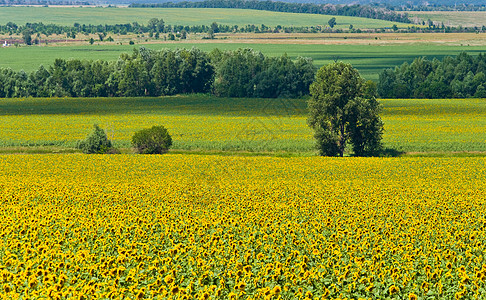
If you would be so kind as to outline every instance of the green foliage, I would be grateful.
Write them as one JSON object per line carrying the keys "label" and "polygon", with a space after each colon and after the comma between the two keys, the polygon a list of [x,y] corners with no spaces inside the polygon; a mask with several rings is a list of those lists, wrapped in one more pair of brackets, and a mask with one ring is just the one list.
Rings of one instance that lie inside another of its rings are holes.
{"label": "green foliage", "polygon": [[87,97],[125,96],[155,96],[185,93],[204,93],[210,91],[213,78],[214,70],[207,53],[195,48],[190,50],[184,49],[154,51],[141,47],[131,55],[123,53],[118,61],[98,61],[56,59],[53,64],[47,69],[42,66],[37,70],[28,75],[23,71],[16,72],[10,69],[0,68],[0,97],[50,97],[54,96]]}
{"label": "green foliage", "polygon": [[378,115],[379,105],[375,98],[376,90],[374,83],[364,81],[356,70],[349,64],[339,62],[323,66],[318,72],[315,80],[310,87],[311,97],[308,102],[309,113],[308,124],[314,129],[318,149],[321,155],[328,156],[343,156],[348,143],[351,143],[355,156],[368,156],[377,154],[381,149],[381,141],[383,130],[383,123]]}
{"label": "green foliage", "polygon": [[190,49],[184,49],[153,51],[148,54],[144,54],[140,48],[140,55],[148,65],[150,71],[149,73],[155,94],[164,95],[170,95],[180,93],[205,93],[210,91],[212,85],[214,73],[214,67],[207,53],[193,47]]}
{"label": "green foliage", "polygon": [[357,97],[349,101],[347,110],[349,121],[348,129],[349,131],[349,136],[353,150],[355,156],[370,156],[377,155],[382,150],[382,146],[381,142],[383,133],[383,123],[379,115],[380,109],[379,103],[376,100],[376,84],[371,81],[367,81],[362,88],[362,97]]}
{"label": "green foliage", "polygon": [[28,29],[25,29],[22,33],[22,37],[25,44],[28,45],[32,45],[32,38],[31,33],[32,35],[32,30]]}
{"label": "green foliage", "polygon": [[234,97],[260,97],[265,98],[288,97],[296,97],[308,94],[309,85],[312,81],[315,70],[311,59],[300,57],[294,62],[285,54],[277,58],[264,56],[261,52],[246,48],[233,51],[216,51],[212,52],[212,60],[216,66],[215,79],[213,87],[213,91],[217,96]]}
{"label": "green foliage", "polygon": [[378,88],[380,96],[384,98],[459,98],[482,97],[486,96],[484,89],[484,85],[486,81],[486,55],[480,54],[474,57],[464,52],[455,57],[445,57],[441,62],[437,59],[429,60],[423,57],[417,58],[410,64],[405,62],[400,66],[393,69],[386,69],[380,74]]}
{"label": "green foliage", "polygon": [[83,153],[88,154],[97,154],[116,153],[116,151],[112,145],[111,141],[108,138],[104,130],[100,128],[96,123],[91,134],[87,136],[85,140],[79,142],[77,146],[78,149],[82,150]]}
{"label": "green foliage", "polygon": [[155,32],[159,33],[163,32],[165,27],[165,23],[163,19],[151,18],[149,21],[147,26],[150,28],[151,32]]}
{"label": "green foliage", "polygon": [[166,153],[172,144],[172,139],[166,128],[162,126],[153,126],[152,128],[146,129],[141,130],[135,133],[132,138],[132,144],[136,149],[138,153],[145,154],[161,154]]}
{"label": "green foliage", "polygon": [[219,31],[219,27],[217,23],[215,22],[213,22],[210,27],[210,29],[211,29],[213,33],[218,33]]}
{"label": "green foliage", "polygon": [[308,94],[309,86],[313,79],[315,70],[311,59],[299,57],[294,61],[286,55],[277,58],[265,56],[260,52],[249,49],[239,49],[235,51],[214,51],[211,56],[198,48],[154,51],[143,47],[134,50],[132,54],[121,54],[119,61],[88,61],[56,59],[50,69],[40,68],[29,76],[23,71],[18,72],[0,68],[0,84],[4,83],[4,88],[0,90],[0,97],[47,97],[52,96],[91,97],[119,96],[124,97],[169,95],[191,93],[206,93],[212,90],[218,96],[271,98],[280,97],[299,97]]}
{"label": "green foliage", "polygon": [[337,24],[336,19],[335,17],[331,17],[333,18],[329,19],[328,23],[331,28],[335,28],[333,27]]}

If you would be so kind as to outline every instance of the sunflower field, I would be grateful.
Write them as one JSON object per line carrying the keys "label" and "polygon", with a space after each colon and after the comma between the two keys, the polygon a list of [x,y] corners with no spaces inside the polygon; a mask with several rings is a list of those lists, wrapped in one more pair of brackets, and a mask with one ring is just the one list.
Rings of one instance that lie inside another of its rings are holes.
{"label": "sunflower field", "polygon": [[[173,149],[182,150],[274,152],[285,152],[314,155],[315,151],[313,133],[306,122],[308,116],[306,99],[217,98],[205,95],[184,95],[179,96],[152,98],[46,98],[0,99],[0,150],[11,147],[53,146],[59,148],[74,148],[77,141],[84,139],[95,123],[104,129],[117,148],[129,148],[132,135],[139,130],[161,124],[168,129],[174,141]],[[384,147],[406,152],[421,152],[486,151],[486,99],[382,99],[383,110],[382,117],[386,128],[383,137]]]}
{"label": "sunflower field", "polygon": [[0,155],[0,295],[6,299],[322,299],[485,299],[486,263],[485,259],[486,197],[486,158],[336,158],[302,157],[296,158],[171,155],[158,156],[116,155],[111,156],[67,154],[63,155]]}

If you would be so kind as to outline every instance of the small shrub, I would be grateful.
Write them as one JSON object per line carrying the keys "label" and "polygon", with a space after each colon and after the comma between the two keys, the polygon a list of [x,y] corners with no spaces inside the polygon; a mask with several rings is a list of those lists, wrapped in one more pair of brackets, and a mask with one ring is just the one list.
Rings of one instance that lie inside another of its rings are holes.
{"label": "small shrub", "polygon": [[77,148],[82,150],[83,153],[88,154],[104,154],[108,153],[110,154],[114,153],[118,153],[118,150],[113,147],[111,142],[108,138],[104,130],[100,128],[96,123],[93,130],[91,134],[87,136],[85,140],[78,142]]}
{"label": "small shrub", "polygon": [[148,129],[144,129],[135,133],[132,138],[132,144],[136,149],[138,153],[143,154],[162,154],[167,152],[169,148],[172,144],[172,139],[167,130],[167,129],[162,126],[154,126]]}

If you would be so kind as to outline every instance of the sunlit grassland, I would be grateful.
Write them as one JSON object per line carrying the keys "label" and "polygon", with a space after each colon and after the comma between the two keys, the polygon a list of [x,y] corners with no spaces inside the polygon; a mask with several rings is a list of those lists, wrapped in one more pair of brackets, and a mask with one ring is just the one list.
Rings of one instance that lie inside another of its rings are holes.
{"label": "sunlit grassland", "polygon": [[[138,130],[155,125],[165,125],[173,136],[175,150],[277,152],[306,153],[312,155],[314,151],[313,133],[306,124],[306,99],[250,99],[220,98],[204,95],[191,95],[159,98],[97,98],[81,99],[64,98],[42,99],[0,99],[0,142],[3,147],[32,146],[51,146],[69,148],[74,147],[76,141],[84,138],[91,130],[92,124],[99,124],[118,147],[130,147],[130,137]],[[405,152],[486,151],[486,99],[440,99],[436,100],[381,100],[383,107],[382,117],[385,124],[384,142],[386,147]]]}
{"label": "sunlit grassland", "polygon": [[[240,48],[252,48],[270,56],[279,56],[286,53],[292,58],[299,56],[312,57],[317,67],[332,62],[337,59],[350,63],[360,71],[365,78],[377,81],[380,73],[386,68],[392,68],[405,62],[409,62],[418,57],[424,56],[430,59],[435,57],[440,59],[446,56],[454,56],[464,51],[474,55],[485,51],[484,46],[448,46],[440,44],[401,44],[379,45],[325,45],[291,44],[285,45],[277,44],[213,43],[207,44],[186,42],[188,43],[177,42],[177,43],[148,44],[144,46],[150,49],[177,48],[186,48],[197,47],[205,51],[210,51],[216,48],[223,50],[234,50]],[[0,48],[0,67],[9,67],[15,70],[24,70],[28,72],[35,70],[42,64],[46,66],[52,65],[56,58],[72,59],[109,60],[115,60],[123,53],[131,52],[135,46],[123,45],[105,45],[81,46],[67,46],[47,47],[43,46]]]}
{"label": "sunlit grassland", "polygon": [[146,25],[151,18],[161,18],[169,25],[209,25],[213,22],[226,25],[244,25],[248,24],[274,26],[278,25],[287,26],[309,26],[326,25],[330,18],[335,17],[337,22],[336,28],[348,29],[350,24],[357,28],[381,28],[390,27],[395,24],[400,27],[408,27],[409,24],[357,17],[337,16],[295,13],[289,13],[242,9],[206,8],[161,8],[93,7],[0,7],[0,19],[2,23],[13,22],[19,24],[42,22],[46,24],[52,23],[62,25],[73,25],[74,23],[99,25],[110,24],[123,24],[136,22]]}

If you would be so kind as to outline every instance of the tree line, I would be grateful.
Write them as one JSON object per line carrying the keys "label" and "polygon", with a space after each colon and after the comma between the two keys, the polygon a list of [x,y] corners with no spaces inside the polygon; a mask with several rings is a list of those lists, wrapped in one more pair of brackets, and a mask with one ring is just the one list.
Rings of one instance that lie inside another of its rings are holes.
{"label": "tree line", "polygon": [[315,70],[311,58],[298,58],[295,62],[285,55],[278,57],[267,57],[260,52],[249,49],[241,49],[233,51],[225,51],[215,50],[210,53],[204,52],[196,48],[171,50],[167,49],[156,51],[141,47],[130,54],[124,53],[115,61],[95,61],[72,59],[73,60],[56,59],[53,65],[46,68],[42,66],[29,74],[23,71],[15,71],[9,68],[0,68],[0,98],[17,97],[111,97],[156,96],[190,93],[212,93],[219,96],[244,97],[297,97],[308,94],[309,87],[314,78]]}
{"label": "tree line", "polygon": [[[211,26],[203,25],[192,26],[174,25],[166,25],[163,19],[151,18],[146,25],[137,22],[122,24],[116,24],[110,25],[106,24],[102,25],[83,24],[75,23],[71,26],[66,26],[54,24],[45,24],[41,22],[27,23],[24,25],[19,25],[13,22],[9,22],[3,25],[0,25],[0,33],[7,34],[21,34],[27,31],[31,34],[42,34],[46,36],[57,34],[66,34],[75,36],[78,34],[90,34],[105,33],[124,34],[133,33],[137,34],[148,33],[164,33],[181,31],[185,30],[194,33],[207,32]],[[224,25],[219,30],[225,30]]]}
{"label": "tree line", "polygon": [[[0,26],[0,34],[11,35],[15,34],[22,35],[24,42],[29,45],[34,43],[38,43],[40,35],[48,36],[56,34],[58,35],[65,34],[67,38],[71,38],[75,39],[81,35],[98,34],[100,41],[114,41],[108,34],[110,33],[123,35],[128,34],[147,34],[148,37],[157,39],[162,38],[159,34],[168,34],[165,38],[171,40],[178,38],[185,39],[187,34],[192,33],[207,33],[209,38],[214,38],[214,33],[276,33],[280,32],[291,33],[315,33],[330,30],[323,25],[309,26],[283,26],[281,25],[273,26],[249,24],[243,26],[219,24],[215,22],[209,25],[166,25],[163,19],[153,18],[148,21],[147,25],[141,24],[137,22],[122,24],[106,25],[101,25],[83,24],[75,23],[71,26],[65,26],[54,24],[45,24],[41,22],[27,23],[24,25],[19,25],[13,22],[9,22]],[[334,20],[334,25],[337,24],[335,17],[329,20]],[[332,30],[338,32],[343,30]],[[359,33],[362,30],[357,29]]]}
{"label": "tree line", "polygon": [[362,5],[339,5],[325,4],[303,3],[291,3],[278,1],[244,0],[204,0],[206,1],[191,2],[187,1],[179,2],[170,2],[151,4],[133,3],[128,7],[148,7],[171,8],[227,8],[246,9],[263,10],[281,12],[299,13],[322,14],[330,15],[351,16],[368,18],[385,20],[397,22],[411,23],[411,21],[406,13],[398,13],[385,8]]}
{"label": "tree line", "polygon": [[[0,98],[23,97],[112,97],[157,96],[191,93],[211,93],[217,96],[230,97],[256,97],[267,98],[304,96],[309,94],[309,86],[313,82],[316,70],[312,59],[300,57],[292,61],[286,54],[279,57],[268,57],[257,51],[250,49],[240,49],[233,51],[223,51],[216,49],[208,53],[198,49],[152,50],[140,46],[130,54],[124,53],[115,61],[66,59],[56,59],[50,67],[41,66],[29,74],[23,71],[15,71],[9,68],[0,68]],[[441,61],[437,59],[417,58],[411,63],[405,63],[392,69],[386,69],[380,74],[377,86],[378,95],[382,98],[464,98],[471,97],[486,98],[486,55],[471,56],[466,53],[462,53],[455,57],[446,57]]]}
{"label": "tree line", "polygon": [[481,33],[486,32],[486,26],[473,26],[469,27],[457,26],[458,27],[450,26],[445,26],[443,22],[438,23],[428,19],[427,21],[423,20],[421,24],[428,27],[410,26],[406,29],[400,29],[395,25],[391,26],[394,31],[405,33],[431,33],[435,32],[452,33]]}
{"label": "tree line", "polygon": [[467,98],[471,97],[486,98],[486,55],[471,56],[464,52],[454,57],[446,57],[441,61],[435,58],[432,60],[425,58],[416,58],[411,64],[405,63],[392,69],[386,69],[379,75],[378,92],[382,98]]}

